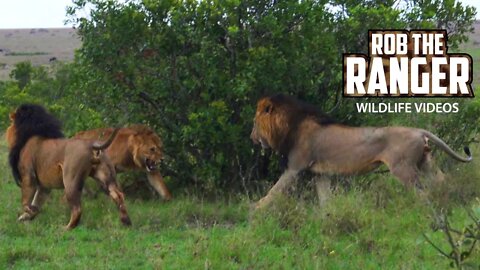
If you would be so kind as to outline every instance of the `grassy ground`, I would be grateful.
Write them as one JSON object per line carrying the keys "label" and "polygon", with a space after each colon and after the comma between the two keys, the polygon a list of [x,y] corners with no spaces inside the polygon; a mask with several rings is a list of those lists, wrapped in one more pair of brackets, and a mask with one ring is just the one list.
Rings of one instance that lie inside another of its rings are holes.
{"label": "grassy ground", "polygon": [[[39,216],[32,222],[20,223],[15,220],[20,210],[20,189],[14,184],[7,164],[4,140],[0,139],[0,194],[0,269],[227,269],[449,269],[449,262],[436,251],[425,239],[424,233],[443,250],[450,251],[444,233],[433,229],[437,226],[433,207],[412,192],[405,191],[394,179],[387,175],[378,175],[369,188],[337,192],[324,208],[320,208],[314,199],[281,199],[276,207],[261,213],[253,214],[249,207],[256,198],[249,199],[241,195],[233,199],[202,200],[197,196],[177,195],[173,202],[165,203],[156,198],[136,199],[127,196],[127,204],[133,223],[133,227],[125,228],[120,224],[117,212],[112,202],[104,196],[83,198],[84,212],[80,226],[72,231],[63,231],[69,216],[68,207],[61,201],[62,191],[53,191]],[[458,167],[454,172],[461,172],[461,177],[450,177],[448,184],[438,191],[435,202],[448,209],[449,218],[455,228],[462,228],[471,223],[464,208],[473,209],[480,218],[480,174],[478,162]],[[474,58],[474,83],[480,83],[480,47],[472,42],[463,49]],[[51,52],[50,48],[19,48],[18,51]],[[8,56],[0,54],[0,63],[9,61],[16,62],[13,58],[26,56]],[[470,262],[480,262],[480,247],[470,257]],[[48,55],[38,55],[39,61],[48,61]],[[27,36],[40,36],[35,32],[27,32]],[[467,198],[466,206],[456,203]],[[59,34],[55,32],[41,32],[46,35]],[[13,32],[11,37],[20,32]]]}
{"label": "grassy ground", "polygon": [[[220,269],[447,269],[449,262],[438,254],[424,238],[424,232],[443,249],[449,250],[443,232],[431,230],[435,225],[432,208],[412,192],[406,191],[390,177],[382,175],[377,177],[369,189],[344,191],[338,193],[321,209],[314,200],[279,199],[277,206],[261,213],[253,214],[250,210],[251,200],[238,199],[206,201],[190,196],[180,196],[168,204],[152,198],[144,200],[127,198],[127,202],[133,223],[133,227],[125,228],[120,224],[117,211],[107,196],[84,197],[83,204],[84,213],[80,227],[72,231],[64,231],[69,212],[66,205],[61,200],[61,191],[54,191],[39,215],[34,221],[23,223],[15,221],[20,209],[20,190],[13,182],[6,164],[6,148],[2,141],[0,152],[0,167],[3,172],[0,179],[0,196],[2,204],[0,211],[0,269]],[[470,222],[463,207],[447,203],[450,207],[449,217],[455,227],[462,228]],[[480,217],[480,202],[478,198],[467,203]],[[472,261],[479,260],[480,252],[478,247],[471,257]],[[466,181],[478,184],[479,177],[467,177]],[[469,165],[460,169],[474,168],[478,165]]]}

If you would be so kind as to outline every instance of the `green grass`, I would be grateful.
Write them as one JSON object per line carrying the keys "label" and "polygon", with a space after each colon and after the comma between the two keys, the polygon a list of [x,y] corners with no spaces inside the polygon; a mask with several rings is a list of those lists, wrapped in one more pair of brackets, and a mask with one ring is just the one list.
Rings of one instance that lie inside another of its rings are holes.
{"label": "green grass", "polygon": [[[314,200],[297,200],[293,198],[280,198],[275,207],[254,214],[250,211],[251,201],[240,196],[236,199],[203,200],[191,196],[181,195],[167,203],[151,198],[145,200],[127,198],[127,204],[134,226],[126,228],[120,224],[118,214],[112,202],[105,196],[83,198],[83,214],[80,226],[72,231],[63,231],[69,216],[68,208],[61,200],[61,191],[53,191],[38,217],[30,222],[22,223],[15,221],[20,209],[20,190],[13,182],[7,167],[5,146],[1,144],[0,165],[3,173],[0,179],[0,196],[2,204],[0,208],[0,269],[448,269],[448,261],[441,257],[423,237],[423,232],[442,248],[448,251],[448,246],[443,233],[431,229],[433,223],[431,207],[410,191],[406,191],[390,176],[378,176],[370,187],[337,192],[324,208],[320,208]],[[470,223],[462,206],[451,205],[449,217],[454,226],[460,228]],[[477,197],[469,205],[480,215],[480,202]],[[479,260],[480,252],[478,247],[471,260]]]}
{"label": "green grass", "polygon": [[472,81],[475,86],[479,84],[480,84],[480,48],[478,45],[474,44],[472,40],[465,44],[462,44],[458,52],[465,53],[469,54],[472,58],[473,62],[473,81]]}

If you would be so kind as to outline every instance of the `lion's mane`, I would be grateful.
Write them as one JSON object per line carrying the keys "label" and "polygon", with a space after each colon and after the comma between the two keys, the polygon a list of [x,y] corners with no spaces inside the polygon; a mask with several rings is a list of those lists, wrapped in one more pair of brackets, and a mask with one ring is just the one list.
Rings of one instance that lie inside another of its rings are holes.
{"label": "lion's mane", "polygon": [[19,164],[20,154],[23,148],[30,138],[37,136],[45,138],[50,138],[54,139],[59,138],[63,138],[64,134],[61,130],[62,126],[61,122],[55,117],[47,112],[42,106],[33,104],[22,104],[15,112],[15,117],[13,121],[15,136],[15,143],[11,148],[9,154],[9,161],[16,184],[20,186],[21,179],[18,167]]}
{"label": "lion's mane", "polygon": [[268,137],[271,143],[271,147],[278,151],[283,155],[288,154],[289,150],[293,146],[294,140],[298,135],[296,134],[298,127],[305,119],[309,118],[323,126],[324,126],[336,123],[337,122],[312,105],[299,100],[293,97],[282,94],[277,94],[265,97],[260,100],[256,109],[262,112],[270,111],[269,116],[257,118],[257,125],[263,135]]}

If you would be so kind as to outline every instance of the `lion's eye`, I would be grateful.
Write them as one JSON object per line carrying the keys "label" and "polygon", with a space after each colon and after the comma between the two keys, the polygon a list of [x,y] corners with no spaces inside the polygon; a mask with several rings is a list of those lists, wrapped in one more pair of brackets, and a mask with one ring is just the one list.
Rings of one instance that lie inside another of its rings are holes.
{"label": "lion's eye", "polygon": [[155,152],[156,151],[156,147],[151,147],[150,150],[151,152]]}

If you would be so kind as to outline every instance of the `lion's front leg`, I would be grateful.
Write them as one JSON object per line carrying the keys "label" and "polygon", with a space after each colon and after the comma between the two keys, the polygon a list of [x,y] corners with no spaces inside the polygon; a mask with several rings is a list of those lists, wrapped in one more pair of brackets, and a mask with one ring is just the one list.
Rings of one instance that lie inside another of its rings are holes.
{"label": "lion's front leg", "polygon": [[169,201],[173,198],[167,187],[160,172],[156,171],[155,172],[151,172],[147,173],[147,177],[150,184],[162,197],[164,200]]}
{"label": "lion's front leg", "polygon": [[274,186],[271,188],[267,195],[258,201],[255,208],[258,209],[263,208],[269,205],[276,196],[280,194],[286,194],[289,188],[295,183],[298,178],[298,171],[289,169],[287,169],[281,176]]}
{"label": "lion's front leg", "polygon": [[33,175],[26,174],[22,176],[21,188],[22,196],[22,202],[23,212],[18,218],[19,221],[24,221],[33,219],[39,212],[37,207],[32,205],[32,201],[37,190],[36,180]]}

